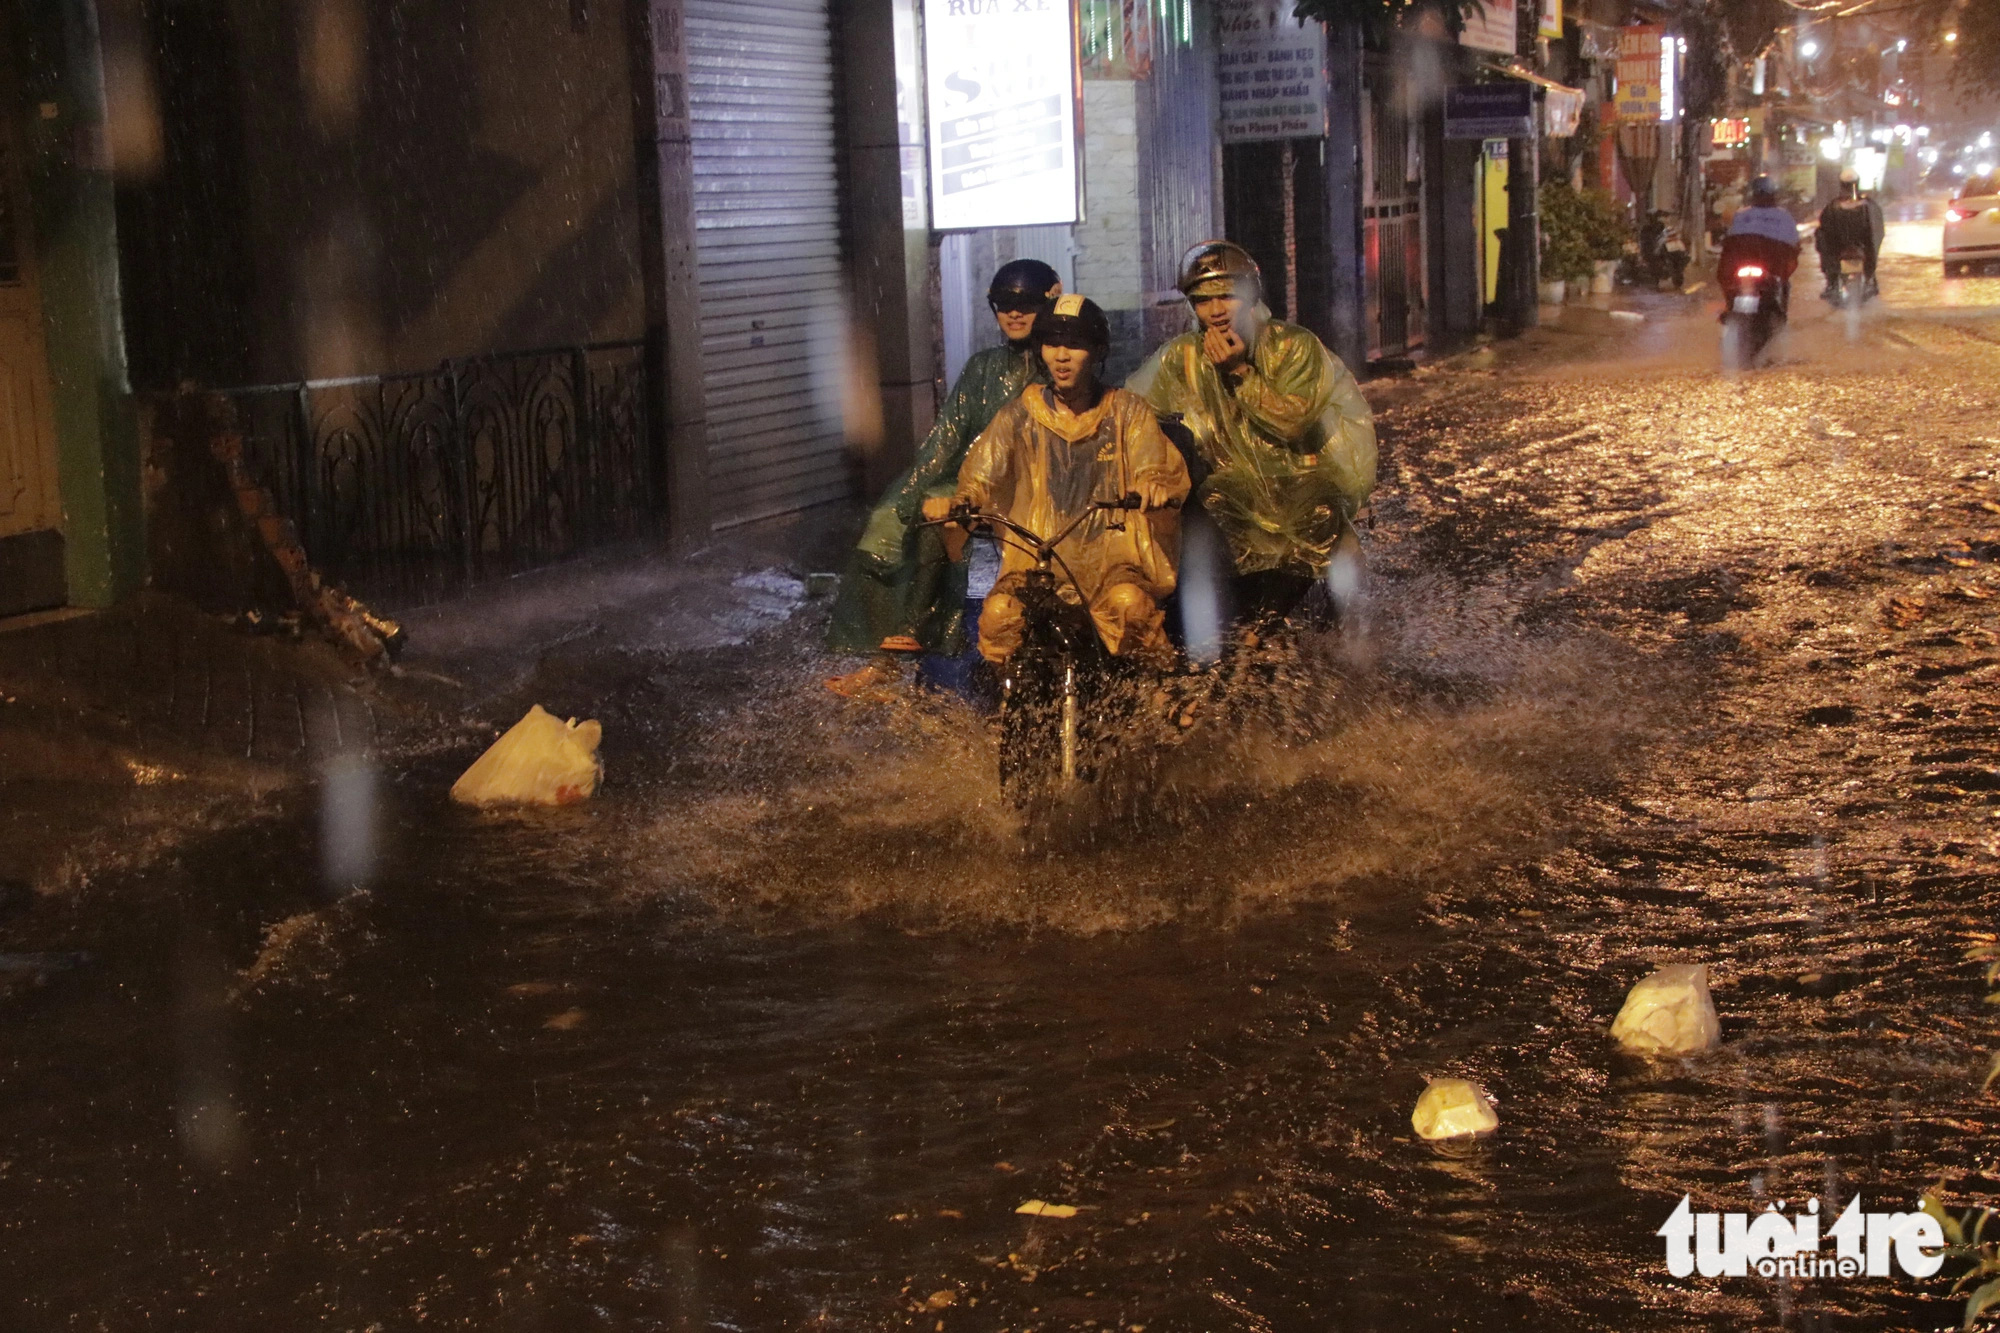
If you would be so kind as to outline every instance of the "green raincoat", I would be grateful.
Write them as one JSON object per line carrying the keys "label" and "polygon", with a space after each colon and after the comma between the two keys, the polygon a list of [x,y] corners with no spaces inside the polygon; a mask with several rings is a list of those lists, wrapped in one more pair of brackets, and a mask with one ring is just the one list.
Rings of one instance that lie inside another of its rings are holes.
{"label": "green raincoat", "polygon": [[1172,338],[1127,380],[1126,387],[1146,398],[1161,414],[1179,414],[1212,472],[1199,489],[1200,500],[1227,538],[1239,575],[1274,570],[1316,576],[1324,571],[1342,531],[1369,496],[1376,478],[1377,450],[1372,413],[1352,374],[1305,328],[1269,320],[1254,338],[1248,371],[1232,388],[1205,354],[1200,330]]}
{"label": "green raincoat", "polygon": [[949,561],[936,528],[915,528],[925,498],[955,494],[958,471],[971,445],[1001,409],[1031,383],[1047,379],[1038,352],[1004,345],[975,352],[968,360],[909,469],[892,482],[870,515],[842,576],[829,633],[829,645],[836,650],[873,651],[890,635],[911,634],[928,650],[948,654],[963,652],[967,564]]}

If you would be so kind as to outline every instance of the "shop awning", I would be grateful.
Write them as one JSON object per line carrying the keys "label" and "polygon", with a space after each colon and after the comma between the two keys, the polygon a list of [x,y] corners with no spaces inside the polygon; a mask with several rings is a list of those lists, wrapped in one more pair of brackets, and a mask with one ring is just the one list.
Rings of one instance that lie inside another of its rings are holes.
{"label": "shop awning", "polygon": [[1544,130],[1550,137],[1568,137],[1576,132],[1585,100],[1585,91],[1573,88],[1516,65],[1495,62],[1487,66],[1493,73],[1527,82],[1544,90]]}

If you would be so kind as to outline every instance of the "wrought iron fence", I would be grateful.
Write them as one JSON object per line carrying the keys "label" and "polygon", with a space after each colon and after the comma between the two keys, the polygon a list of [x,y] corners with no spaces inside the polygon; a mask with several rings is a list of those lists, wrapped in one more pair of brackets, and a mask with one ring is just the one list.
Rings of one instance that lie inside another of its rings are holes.
{"label": "wrought iron fence", "polygon": [[564,558],[597,546],[654,533],[660,524],[656,468],[649,446],[647,368],[643,342],[623,341],[457,359],[426,372],[229,389],[249,465],[296,528],[305,550],[323,576],[368,599],[404,605],[438,600],[472,584]]}

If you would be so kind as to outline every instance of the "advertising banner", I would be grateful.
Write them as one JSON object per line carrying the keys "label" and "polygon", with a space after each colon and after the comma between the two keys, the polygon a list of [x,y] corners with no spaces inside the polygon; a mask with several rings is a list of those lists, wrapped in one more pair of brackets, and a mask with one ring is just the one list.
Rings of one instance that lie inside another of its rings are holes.
{"label": "advertising banner", "polygon": [[1066,224],[1079,220],[1080,195],[1077,156],[1077,56],[1070,0],[924,0],[932,226],[939,230]]}
{"label": "advertising banner", "polygon": [[1293,18],[1294,0],[1218,0],[1220,43],[1217,60],[1222,142],[1229,143],[1324,137],[1327,132],[1326,32],[1320,23]]}
{"label": "advertising banner", "polygon": [[1484,0],[1484,4],[1470,8],[1465,17],[1465,26],[1459,38],[1460,44],[1470,48],[1507,55],[1516,55],[1518,47],[1518,0]]}
{"label": "advertising banner", "polygon": [[1540,19],[1538,33],[1540,37],[1550,39],[1561,39],[1563,35],[1563,0],[1540,0]]}
{"label": "advertising banner", "polygon": [[1663,28],[1657,25],[1637,25],[1619,29],[1619,54],[1616,71],[1616,104],[1618,119],[1625,122],[1660,121],[1662,112],[1661,59]]}

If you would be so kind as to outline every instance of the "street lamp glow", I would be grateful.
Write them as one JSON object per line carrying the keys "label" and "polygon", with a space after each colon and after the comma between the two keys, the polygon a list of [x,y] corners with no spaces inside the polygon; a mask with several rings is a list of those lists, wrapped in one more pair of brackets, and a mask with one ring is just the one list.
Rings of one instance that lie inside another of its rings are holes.
{"label": "street lamp glow", "polygon": [[1841,154],[1841,145],[1839,139],[1832,137],[1825,137],[1820,142],[1820,150],[1822,157],[1830,161],[1839,161]]}
{"label": "street lamp glow", "polygon": [[1816,40],[1808,39],[1800,45],[1800,54],[1805,58],[1810,59],[1816,56],[1820,49]]}

